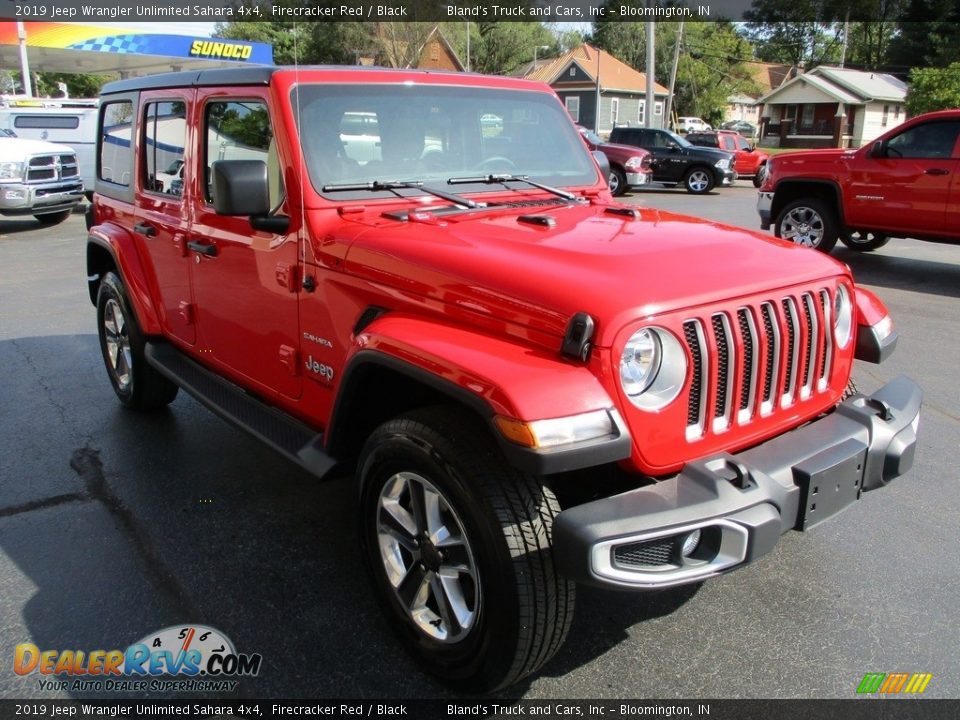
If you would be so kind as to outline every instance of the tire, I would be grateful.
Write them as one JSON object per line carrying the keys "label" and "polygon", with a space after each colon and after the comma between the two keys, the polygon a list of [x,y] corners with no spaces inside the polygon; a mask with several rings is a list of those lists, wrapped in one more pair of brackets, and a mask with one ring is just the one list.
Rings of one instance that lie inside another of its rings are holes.
{"label": "tire", "polygon": [[834,247],[838,239],[838,230],[835,215],[828,205],[819,199],[803,198],[788,203],[780,213],[775,223],[774,230],[776,236],[799,245],[816,249],[828,254]]}
{"label": "tire", "polygon": [[854,231],[849,231],[839,238],[847,248],[859,252],[870,252],[885,246],[891,238],[887,235],[878,233]]}
{"label": "tire", "polygon": [[766,176],[766,164],[762,164],[757,170],[753,178],[753,183],[754,187],[759,189],[763,184],[763,182]]}
{"label": "tire", "polygon": [[71,215],[72,211],[70,210],[63,210],[57,212],[35,215],[34,216],[40,223],[47,226],[51,226],[59,224],[63,222]]}
{"label": "tire", "polygon": [[[487,692],[510,685],[541,667],[556,653],[566,636],[573,616],[575,586],[556,573],[551,550],[552,522],[560,510],[555,495],[537,479],[511,468],[480,424],[456,408],[425,408],[385,423],[367,441],[360,459],[361,506],[359,515],[362,546],[382,608],[407,648],[429,672],[451,685],[469,692]],[[433,510],[430,523],[422,519],[428,512],[415,513],[414,497]],[[439,534],[448,539],[439,549],[428,539]]]}
{"label": "tire", "polygon": [[115,273],[107,272],[101,280],[97,298],[97,316],[98,332],[103,359],[107,373],[117,397],[125,406],[142,411],[154,410],[166,406],[175,399],[179,388],[147,363],[144,354],[145,342],[121,280]]}
{"label": "tire", "polygon": [[628,191],[626,175],[622,169],[615,167],[611,167],[608,183],[612,196],[618,197],[623,195]]}
{"label": "tire", "polygon": [[715,180],[711,171],[707,168],[701,166],[697,166],[688,170],[684,177],[683,183],[687,191],[693,194],[705,194],[709,192],[714,188]]}

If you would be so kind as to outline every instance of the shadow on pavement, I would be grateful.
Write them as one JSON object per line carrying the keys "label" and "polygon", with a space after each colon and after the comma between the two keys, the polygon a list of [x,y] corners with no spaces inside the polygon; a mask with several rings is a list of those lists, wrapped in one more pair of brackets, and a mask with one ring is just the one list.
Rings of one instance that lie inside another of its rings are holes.
{"label": "shadow on pavement", "polygon": [[894,252],[897,239],[892,239],[887,247],[878,252],[860,253],[839,246],[833,252],[837,259],[849,265],[857,282],[867,284],[951,297],[960,297],[960,249],[957,250],[957,263],[915,259],[902,255],[883,254],[890,247]]}

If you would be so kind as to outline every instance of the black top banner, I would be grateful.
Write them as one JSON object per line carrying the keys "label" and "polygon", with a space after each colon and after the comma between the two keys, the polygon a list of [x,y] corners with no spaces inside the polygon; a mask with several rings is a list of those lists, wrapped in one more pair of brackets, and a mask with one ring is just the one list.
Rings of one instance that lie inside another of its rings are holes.
{"label": "black top banner", "polygon": [[174,22],[285,21],[294,22],[401,21],[528,21],[584,23],[605,20],[621,21],[742,20],[751,6],[751,0],[548,0],[499,0],[493,1],[445,0],[265,0],[258,2],[242,0],[152,0],[141,2],[125,0],[0,0],[0,20],[72,22],[118,22],[127,21]]}

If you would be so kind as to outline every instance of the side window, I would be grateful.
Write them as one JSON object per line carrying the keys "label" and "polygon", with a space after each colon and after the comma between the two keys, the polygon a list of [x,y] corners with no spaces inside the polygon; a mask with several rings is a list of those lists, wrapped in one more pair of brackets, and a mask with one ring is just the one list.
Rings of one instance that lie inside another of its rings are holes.
{"label": "side window", "polygon": [[100,151],[98,161],[98,178],[118,185],[129,186],[133,165],[133,158],[131,138],[132,134],[133,105],[131,101],[106,102],[101,108],[100,135]]}
{"label": "side window", "polygon": [[724,149],[728,151],[736,151],[737,149],[736,143],[734,139],[728,136],[723,136]]}
{"label": "side window", "polygon": [[179,173],[183,166],[187,127],[186,116],[186,104],[182,101],[149,102],[145,105],[141,147],[144,156],[141,165],[141,179],[143,190],[150,192],[178,195],[182,194],[183,183]]}
{"label": "side window", "polygon": [[267,164],[271,206],[277,206],[283,194],[281,171],[272,132],[268,109],[265,103],[259,100],[211,101],[207,106],[205,116],[206,139],[204,144],[205,172],[204,186],[206,202],[212,203],[212,164],[219,160],[247,159],[263,161]]}
{"label": "side window", "polygon": [[886,147],[886,158],[899,158],[932,159],[952,157],[958,134],[960,130],[960,121],[945,121],[928,123],[915,126],[895,136],[888,141]]}

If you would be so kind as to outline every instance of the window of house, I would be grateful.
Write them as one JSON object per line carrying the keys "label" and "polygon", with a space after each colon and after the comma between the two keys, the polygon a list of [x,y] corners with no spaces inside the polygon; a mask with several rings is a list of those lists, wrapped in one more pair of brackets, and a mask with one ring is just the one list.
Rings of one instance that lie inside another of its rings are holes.
{"label": "window of house", "polygon": [[574,122],[579,122],[579,116],[580,98],[577,96],[569,96],[565,98],[565,105],[567,110]]}
{"label": "window of house", "polygon": [[572,77],[576,75],[576,71],[575,67],[571,66],[569,71],[569,75]]}
{"label": "window of house", "polygon": [[899,120],[900,116],[901,107],[900,105],[896,105],[894,109],[894,120]]}
{"label": "window of house", "polygon": [[182,101],[168,101],[150,102],[145,105],[141,147],[142,147],[141,179],[143,189],[149,192],[169,194],[180,194],[182,190],[182,182],[176,183],[178,175],[167,171],[179,161],[183,162],[187,131],[186,104]]}
{"label": "window of house", "polygon": [[638,106],[638,124],[645,125],[645,99],[640,99]]}
{"label": "window of house", "polygon": [[886,127],[888,123],[889,109],[889,105],[884,105],[883,108],[881,123],[881,127]]}
{"label": "window of house", "polygon": [[803,105],[801,127],[812,127],[814,123],[814,117],[815,107],[812,103]]}
{"label": "window of house", "polygon": [[261,160],[267,164],[271,204],[278,202],[281,192],[279,163],[272,137],[272,129],[266,105],[261,100],[213,101],[207,105],[205,116],[206,138],[204,149],[205,180],[204,184],[206,201],[212,203],[212,164],[219,160]]}
{"label": "window of house", "polygon": [[617,124],[619,115],[619,98],[611,98],[611,107],[610,120],[611,124],[615,126]]}
{"label": "window of house", "polygon": [[133,163],[131,132],[133,113],[132,102],[125,100],[106,103],[101,107],[101,133],[100,152],[98,160],[98,177],[102,180],[129,187]]}
{"label": "window of house", "polygon": [[663,116],[663,102],[655,102],[654,112],[655,116]]}

